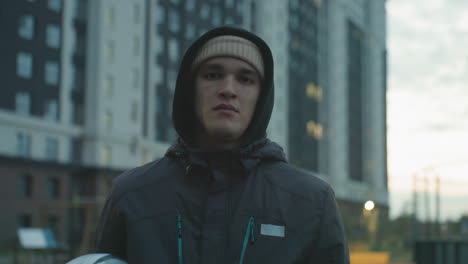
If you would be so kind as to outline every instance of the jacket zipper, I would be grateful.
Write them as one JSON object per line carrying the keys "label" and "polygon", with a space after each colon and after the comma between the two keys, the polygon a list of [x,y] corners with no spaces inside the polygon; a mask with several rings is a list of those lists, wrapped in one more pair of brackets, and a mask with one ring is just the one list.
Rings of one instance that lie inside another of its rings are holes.
{"label": "jacket zipper", "polygon": [[177,220],[178,238],[178,260],[179,264],[183,264],[182,244],[182,221],[181,216],[179,213],[177,216]]}
{"label": "jacket zipper", "polygon": [[252,216],[250,217],[249,218],[249,223],[248,223],[244,237],[244,239],[241,253],[240,258],[239,264],[243,264],[245,252],[249,241],[250,239],[250,243],[253,244],[255,241],[254,233],[255,221],[253,216]]}

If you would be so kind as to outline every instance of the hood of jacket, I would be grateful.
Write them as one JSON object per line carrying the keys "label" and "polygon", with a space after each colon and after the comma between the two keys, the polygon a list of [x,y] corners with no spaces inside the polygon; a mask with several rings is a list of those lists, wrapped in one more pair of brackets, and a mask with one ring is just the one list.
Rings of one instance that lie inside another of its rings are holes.
{"label": "hood of jacket", "polygon": [[266,42],[256,35],[245,30],[232,27],[223,26],[211,30],[204,34],[187,49],[182,59],[179,70],[174,94],[172,116],[174,127],[181,139],[189,145],[194,145],[194,136],[197,119],[195,115],[194,106],[195,92],[191,66],[199,51],[204,44],[209,40],[215,37],[223,35],[232,35],[244,38],[252,42],[257,45],[263,58],[264,68],[264,79],[262,83],[262,88],[257,102],[255,111],[248,127],[242,136],[241,142],[241,146],[246,146],[254,142],[266,137],[266,131],[272,112],[274,101],[273,64],[273,59],[271,51]]}

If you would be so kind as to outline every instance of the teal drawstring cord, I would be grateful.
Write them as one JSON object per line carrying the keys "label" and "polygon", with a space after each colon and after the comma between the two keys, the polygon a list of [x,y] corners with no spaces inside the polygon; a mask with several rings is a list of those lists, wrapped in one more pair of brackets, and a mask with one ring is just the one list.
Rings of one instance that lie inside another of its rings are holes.
{"label": "teal drawstring cord", "polygon": [[249,220],[249,222],[245,233],[242,250],[241,253],[240,260],[239,264],[243,264],[244,258],[245,253],[249,239],[250,237],[250,241],[252,244],[255,240],[254,233],[255,222],[254,221],[254,217],[250,217]]}
{"label": "teal drawstring cord", "polygon": [[179,264],[183,264],[182,244],[182,225],[181,216],[182,215],[178,214],[177,219],[178,237],[178,254]]}

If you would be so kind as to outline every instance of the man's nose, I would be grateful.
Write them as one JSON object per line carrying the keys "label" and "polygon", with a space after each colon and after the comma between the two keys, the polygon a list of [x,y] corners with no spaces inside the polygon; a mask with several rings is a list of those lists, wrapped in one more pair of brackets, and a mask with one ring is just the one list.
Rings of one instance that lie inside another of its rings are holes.
{"label": "man's nose", "polygon": [[221,85],[223,87],[220,87],[219,94],[222,98],[229,99],[236,98],[237,96],[236,90],[235,88],[236,82],[234,76],[228,75],[223,81]]}

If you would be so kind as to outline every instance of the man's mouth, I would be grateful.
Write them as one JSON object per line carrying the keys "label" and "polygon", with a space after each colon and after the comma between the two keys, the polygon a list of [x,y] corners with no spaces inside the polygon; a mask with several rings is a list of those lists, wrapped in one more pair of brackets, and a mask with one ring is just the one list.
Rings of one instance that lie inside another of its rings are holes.
{"label": "man's mouth", "polygon": [[238,109],[231,105],[227,104],[220,104],[213,108],[213,110],[217,111],[215,110],[231,111],[238,113],[239,111]]}

